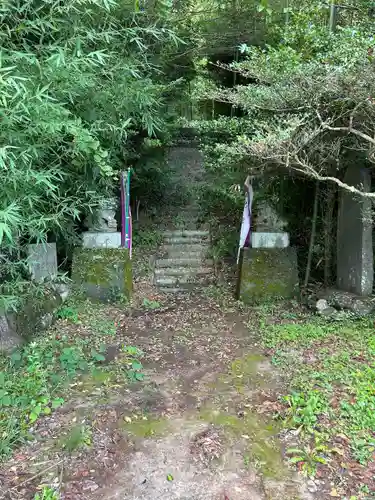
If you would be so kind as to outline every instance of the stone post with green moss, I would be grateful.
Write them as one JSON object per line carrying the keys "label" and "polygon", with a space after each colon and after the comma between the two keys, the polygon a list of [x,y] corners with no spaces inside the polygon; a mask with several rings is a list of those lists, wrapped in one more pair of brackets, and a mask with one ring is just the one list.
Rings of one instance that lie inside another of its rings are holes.
{"label": "stone post with green moss", "polygon": [[132,269],[129,249],[121,247],[121,233],[117,231],[117,225],[115,214],[118,207],[118,198],[110,198],[103,201],[95,214],[87,219],[89,231],[82,233],[82,248],[76,248],[73,255],[72,272],[72,279],[76,286],[88,296],[106,302],[116,302],[120,300],[129,300],[132,292]]}
{"label": "stone post with green moss", "polygon": [[257,206],[257,215],[255,219],[255,230],[251,236],[252,248],[245,248],[241,249],[237,294],[238,298],[249,304],[292,297],[296,295],[299,286],[298,279],[297,252],[294,248],[289,247],[289,234],[285,232],[285,223],[267,203],[263,202]]}
{"label": "stone post with green moss", "polygon": [[102,301],[113,302],[123,299],[127,300],[130,298],[132,290],[132,267],[128,249],[120,248],[78,248],[74,251],[72,270],[72,278],[75,284],[85,293],[90,297],[98,299]]}
{"label": "stone post with green moss", "polygon": [[294,248],[288,247],[289,248],[271,249],[265,249],[245,248],[241,250],[240,267],[237,294],[239,299],[246,303],[251,304],[292,297],[298,292],[298,283],[297,256]]}

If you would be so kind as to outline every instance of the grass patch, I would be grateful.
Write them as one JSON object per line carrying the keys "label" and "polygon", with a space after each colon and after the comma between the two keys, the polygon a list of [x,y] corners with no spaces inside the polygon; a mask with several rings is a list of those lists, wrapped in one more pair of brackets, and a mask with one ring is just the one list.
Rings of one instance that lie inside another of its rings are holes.
{"label": "grass patch", "polygon": [[333,455],[338,454],[341,461],[366,465],[375,458],[375,340],[373,319],[355,320],[337,324],[327,323],[320,319],[314,318],[307,322],[266,326],[263,323],[262,334],[263,344],[273,357],[273,362],[281,366],[286,376],[291,391],[282,398],[286,408],[281,416],[287,427],[298,429],[304,445],[303,450],[291,450],[291,461],[303,467],[312,476],[318,467],[334,461]]}
{"label": "grass patch", "polygon": [[71,453],[78,449],[87,448],[91,447],[92,443],[92,430],[90,426],[84,423],[75,425],[71,428],[66,436],[60,440],[59,445],[68,452]]}
{"label": "grass patch", "polygon": [[56,490],[48,486],[42,486],[41,492],[40,493],[36,493],[33,500],[59,500],[60,496]]}
{"label": "grass patch", "polygon": [[72,384],[77,385],[77,381],[81,382],[83,374],[89,374],[96,381],[99,372],[105,383],[111,375],[124,379],[142,379],[142,366],[139,360],[141,353],[136,347],[126,346],[122,347],[118,363],[106,364],[105,359],[106,343],[116,332],[116,326],[104,306],[86,301],[82,303],[65,305],[59,312],[60,321],[47,333],[8,356],[0,356],[0,460],[4,460],[12,453],[13,449],[30,437],[31,428],[45,415],[49,415],[64,403],[71,391]]}

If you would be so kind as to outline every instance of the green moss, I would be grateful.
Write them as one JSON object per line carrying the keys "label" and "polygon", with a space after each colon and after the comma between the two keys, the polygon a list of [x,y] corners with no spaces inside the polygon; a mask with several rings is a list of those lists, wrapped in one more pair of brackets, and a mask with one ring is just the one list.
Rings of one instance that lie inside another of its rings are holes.
{"label": "green moss", "polygon": [[234,360],[231,365],[231,373],[233,376],[252,375],[256,374],[259,361],[260,362],[265,361],[265,357],[259,354],[251,354],[244,357]]}
{"label": "green moss", "polygon": [[257,414],[249,413],[243,418],[221,411],[205,409],[200,412],[200,419],[222,428],[236,440],[243,438],[246,444],[246,448],[245,452],[251,459],[265,477],[276,479],[283,477],[287,474],[283,463],[280,445],[275,437],[279,429],[268,423],[263,422]]}
{"label": "green moss", "polygon": [[75,283],[84,289],[87,294],[92,297],[107,301],[115,301],[123,296],[130,298],[132,287],[132,268],[128,250],[121,248],[80,248],[75,250],[73,258],[72,273],[72,278]]}
{"label": "green moss", "polygon": [[110,371],[107,371],[95,369],[92,373],[87,374],[82,377],[82,380],[78,387],[81,392],[91,392],[95,389],[102,386],[108,385],[112,379],[113,375]]}
{"label": "green moss", "polygon": [[[223,428],[226,434],[232,437],[235,441],[243,440],[245,447],[244,454],[250,458],[252,463],[256,465],[264,476],[274,479],[278,479],[287,474],[283,462],[280,444],[276,437],[280,429],[276,423],[264,420],[258,414],[247,411],[242,418],[223,410],[218,410],[216,405],[212,402],[212,406],[202,408],[200,412],[200,419]],[[265,357],[257,353],[253,353],[237,359],[231,363],[228,373],[222,375],[211,385],[215,395],[219,395],[222,407],[227,406],[227,400],[231,398],[234,388],[239,395],[267,383],[267,373],[259,371],[259,364],[266,361]]]}
{"label": "green moss", "polygon": [[[6,315],[9,324],[16,337],[18,335],[28,342],[33,337],[35,333],[48,329],[49,321],[44,322],[44,317],[53,314],[62,302],[61,297],[48,285],[29,283],[28,290],[21,288],[19,291],[19,299],[18,310],[0,311]],[[2,290],[3,293],[11,293],[10,291]]]}
{"label": "green moss", "polygon": [[148,437],[155,437],[163,435],[168,429],[169,423],[167,419],[160,418],[158,419],[148,418],[150,419],[145,420],[141,417],[140,419],[132,419],[130,423],[125,420],[121,420],[119,423],[119,427],[125,430],[131,434],[137,437],[147,438]]}
{"label": "green moss", "polygon": [[238,359],[237,359],[232,362],[230,370],[228,374],[221,378],[225,384],[230,384],[236,388],[239,393],[243,394],[248,386],[256,388],[266,386],[269,382],[271,375],[266,373],[260,373],[258,368],[260,363],[266,361],[265,357],[259,354],[251,354]]}
{"label": "green moss", "polygon": [[284,248],[282,249],[244,249],[242,252],[240,273],[238,291],[239,298],[246,303],[257,303],[265,300],[287,298],[294,296],[298,287],[298,280],[297,257],[294,248]]}

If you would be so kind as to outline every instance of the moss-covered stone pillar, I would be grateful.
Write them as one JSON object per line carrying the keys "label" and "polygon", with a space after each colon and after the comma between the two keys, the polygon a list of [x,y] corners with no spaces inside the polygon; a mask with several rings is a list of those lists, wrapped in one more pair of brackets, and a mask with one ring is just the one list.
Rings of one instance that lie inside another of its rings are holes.
{"label": "moss-covered stone pillar", "polygon": [[74,250],[72,269],[72,278],[75,284],[79,286],[90,297],[98,299],[102,301],[111,302],[117,301],[121,298],[130,298],[132,290],[132,268],[128,250],[123,248],[78,248]]}
{"label": "moss-covered stone pillar", "polygon": [[237,297],[245,303],[251,304],[292,297],[298,292],[298,277],[297,256],[295,248],[287,247],[289,248],[243,248],[241,251],[237,292]]}

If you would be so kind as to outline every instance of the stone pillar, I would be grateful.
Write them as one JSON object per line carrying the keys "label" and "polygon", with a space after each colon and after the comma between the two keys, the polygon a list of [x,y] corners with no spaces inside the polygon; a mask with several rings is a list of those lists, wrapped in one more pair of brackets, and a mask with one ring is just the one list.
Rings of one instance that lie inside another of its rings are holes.
{"label": "stone pillar", "polygon": [[108,302],[115,302],[124,298],[129,300],[132,290],[132,269],[129,250],[121,247],[121,233],[117,231],[117,223],[115,218],[117,199],[109,199],[102,203],[94,218],[88,218],[89,231],[82,234],[82,247],[75,249],[73,254],[72,273],[72,280],[77,285],[90,297]]}
{"label": "stone pillar", "polygon": [[[345,190],[341,190],[340,195],[338,219],[337,246],[337,285],[339,289],[364,296],[372,294],[373,284],[373,251],[371,211],[372,203],[370,199],[355,195]],[[344,179],[345,183],[368,192],[371,191],[371,178],[369,170],[354,163],[348,167]]]}
{"label": "stone pillar", "polygon": [[29,244],[27,248],[29,270],[33,280],[37,281],[52,280],[56,278],[58,273],[57,256],[56,243],[45,243],[43,244]]}

